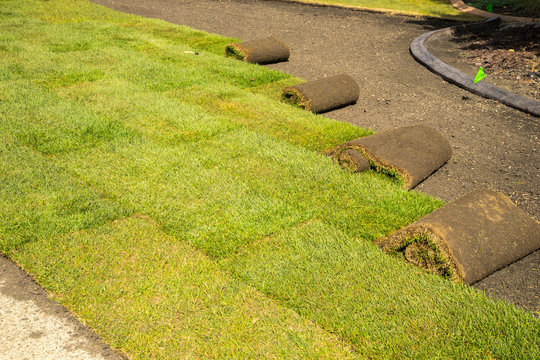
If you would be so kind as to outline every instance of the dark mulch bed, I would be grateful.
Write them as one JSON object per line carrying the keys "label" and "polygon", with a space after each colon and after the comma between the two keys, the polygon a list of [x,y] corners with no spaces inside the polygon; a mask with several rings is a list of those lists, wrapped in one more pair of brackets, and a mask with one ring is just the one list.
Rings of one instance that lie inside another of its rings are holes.
{"label": "dark mulch bed", "polygon": [[496,29],[489,29],[471,32],[457,36],[453,41],[459,45],[460,54],[468,64],[478,67],[482,66],[486,74],[490,75],[491,79],[496,78],[505,83],[512,83],[510,90],[540,101],[540,24],[532,24],[512,23],[503,25]]}
{"label": "dark mulch bed", "polygon": [[[500,15],[504,15],[520,17],[539,18],[540,16],[540,7],[533,8],[529,6],[521,6],[515,1],[507,1],[507,5],[500,5],[495,2],[493,4],[493,12]],[[487,0],[480,1],[465,1],[467,5],[477,8],[481,10],[486,10],[487,4],[490,2]]]}

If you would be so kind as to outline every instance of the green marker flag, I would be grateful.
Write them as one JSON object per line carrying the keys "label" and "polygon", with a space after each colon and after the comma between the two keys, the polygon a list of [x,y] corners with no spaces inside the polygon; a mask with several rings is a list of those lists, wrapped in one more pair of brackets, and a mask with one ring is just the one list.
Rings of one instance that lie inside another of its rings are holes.
{"label": "green marker flag", "polygon": [[488,12],[491,12],[489,13],[493,12],[493,2],[491,1],[487,6],[487,8],[486,8]]}
{"label": "green marker flag", "polygon": [[479,82],[481,80],[485,77],[485,74],[482,67],[480,67],[476,76],[474,80],[472,81],[475,83]]}

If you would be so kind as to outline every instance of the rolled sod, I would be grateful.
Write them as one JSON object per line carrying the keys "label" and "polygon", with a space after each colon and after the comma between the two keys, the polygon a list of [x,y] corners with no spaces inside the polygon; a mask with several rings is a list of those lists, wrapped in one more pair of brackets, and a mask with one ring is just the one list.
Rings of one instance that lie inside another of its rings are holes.
{"label": "rolled sod", "polygon": [[261,64],[266,64],[287,61],[290,55],[290,47],[282,41],[271,36],[270,38],[253,40],[239,43],[233,43],[226,46],[225,51],[225,55],[229,57],[233,57],[237,59],[252,63]]}
{"label": "rolled sod", "polygon": [[410,189],[415,187],[450,159],[452,151],[449,143],[442,135],[432,128],[422,125],[412,125],[379,133],[347,142],[327,152],[331,155],[343,166],[349,168],[355,172],[366,170],[372,167],[387,172],[396,174],[403,179],[403,186]]}
{"label": "rolled sod", "polygon": [[324,112],[356,103],[359,97],[359,86],[353,78],[345,74],[341,74],[321,79],[307,82],[296,86],[286,87],[282,92],[282,101],[316,113],[320,113]]}
{"label": "rolled sod", "polygon": [[514,205],[510,199],[500,193],[490,190],[474,191],[435,211],[389,236],[378,241],[378,245],[387,253],[403,253],[408,261],[429,271],[441,274],[458,281],[473,284],[499,269],[516,261],[540,248],[540,223]]}

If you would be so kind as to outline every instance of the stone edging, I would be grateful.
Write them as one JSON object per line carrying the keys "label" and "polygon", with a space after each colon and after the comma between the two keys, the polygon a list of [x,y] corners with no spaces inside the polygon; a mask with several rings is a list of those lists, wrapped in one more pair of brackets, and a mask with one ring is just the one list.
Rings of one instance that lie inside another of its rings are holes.
{"label": "stone edging", "polygon": [[498,25],[500,22],[500,17],[493,17],[489,19],[478,23],[455,26],[429,32],[422,35],[413,40],[410,46],[410,51],[413,57],[431,71],[439,75],[445,80],[482,97],[492,99],[538,117],[540,117],[540,102],[525,97],[499,88],[483,81],[476,83],[473,82],[473,78],[458,70],[448,65],[434,56],[425,48],[424,44],[428,39],[449,36],[464,30],[477,29],[485,28]]}
{"label": "stone edging", "polygon": [[531,18],[521,17],[502,15],[492,13],[475,8],[467,5],[461,0],[451,0],[451,4],[457,9],[463,12],[469,13],[475,15],[486,18],[499,17],[504,20],[508,21],[529,22],[540,22],[540,18]]}

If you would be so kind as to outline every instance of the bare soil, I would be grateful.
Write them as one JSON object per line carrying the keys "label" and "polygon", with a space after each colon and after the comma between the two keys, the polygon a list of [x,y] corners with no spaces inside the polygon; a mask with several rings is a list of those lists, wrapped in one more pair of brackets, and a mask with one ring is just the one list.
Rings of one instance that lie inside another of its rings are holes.
{"label": "bare soil", "polygon": [[[275,36],[286,42],[293,49],[289,61],[268,66],[310,80],[341,73],[349,73],[360,85],[360,98],[356,105],[326,113],[325,116],[379,131],[407,125],[422,124],[435,128],[450,141],[454,154],[449,162],[415,189],[449,201],[475,189],[491,188],[509,196],[518,206],[536,218],[540,218],[540,164],[539,147],[540,123],[538,119],[491,100],[483,99],[444,81],[416,62],[409,54],[409,45],[414,38],[427,31],[457,24],[447,21],[422,17],[396,16],[329,7],[294,4],[282,1],[244,0],[92,0],[97,3],[122,11],[141,15],[245,40]],[[488,277],[476,284],[478,288],[534,311],[540,311],[538,277],[538,251],[513,265]]]}

